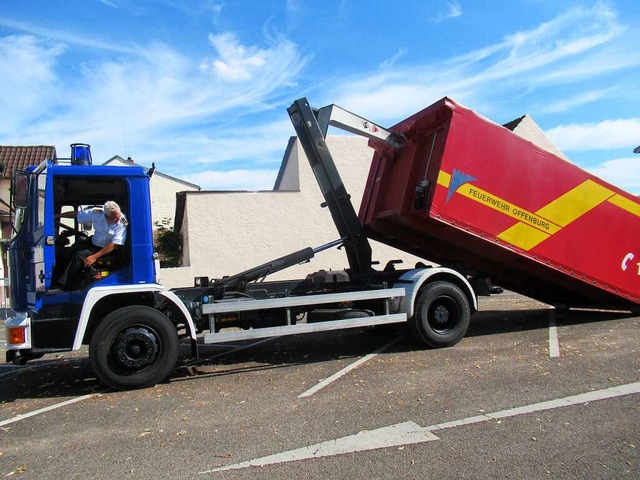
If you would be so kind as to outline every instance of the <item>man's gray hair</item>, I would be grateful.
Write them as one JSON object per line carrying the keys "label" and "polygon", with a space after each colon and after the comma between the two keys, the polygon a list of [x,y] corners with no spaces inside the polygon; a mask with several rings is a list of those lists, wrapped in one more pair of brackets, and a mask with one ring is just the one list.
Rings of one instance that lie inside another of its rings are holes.
{"label": "man's gray hair", "polygon": [[116,213],[122,212],[118,204],[114,201],[107,201],[104,205],[104,214],[109,217],[113,217]]}

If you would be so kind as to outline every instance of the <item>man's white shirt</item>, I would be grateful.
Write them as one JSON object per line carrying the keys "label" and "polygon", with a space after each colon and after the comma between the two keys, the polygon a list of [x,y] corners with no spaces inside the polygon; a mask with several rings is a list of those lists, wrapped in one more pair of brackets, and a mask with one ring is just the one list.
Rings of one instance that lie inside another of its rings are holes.
{"label": "man's white shirt", "polygon": [[126,228],[128,223],[123,213],[118,222],[109,224],[102,209],[90,209],[78,212],[78,221],[81,223],[91,223],[95,231],[92,238],[92,243],[96,246],[102,248],[111,243],[121,246],[124,245],[126,238]]}

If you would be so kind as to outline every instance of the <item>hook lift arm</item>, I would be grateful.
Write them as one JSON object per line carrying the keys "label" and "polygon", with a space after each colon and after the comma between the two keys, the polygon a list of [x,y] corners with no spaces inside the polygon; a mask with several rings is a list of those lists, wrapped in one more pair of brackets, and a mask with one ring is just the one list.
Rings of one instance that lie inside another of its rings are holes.
{"label": "hook lift arm", "polygon": [[294,102],[288,110],[289,115],[325,200],[324,206],[328,206],[340,236],[344,241],[344,246],[352,274],[366,274],[372,272],[372,253],[370,245],[353,205],[327,146],[326,137],[328,126],[332,125],[356,134],[387,143],[395,148],[402,147],[403,138],[365,119],[334,105],[330,105],[319,109],[313,109],[305,97]]}

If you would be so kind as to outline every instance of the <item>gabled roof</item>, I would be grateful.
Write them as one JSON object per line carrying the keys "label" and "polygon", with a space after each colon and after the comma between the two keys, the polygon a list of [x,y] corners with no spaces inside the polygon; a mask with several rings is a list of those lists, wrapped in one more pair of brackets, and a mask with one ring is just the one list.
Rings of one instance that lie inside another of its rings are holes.
{"label": "gabled roof", "polygon": [[502,126],[512,131],[514,131],[518,126],[524,119],[526,115],[522,115],[522,116],[504,124]]}
{"label": "gabled roof", "polygon": [[[292,150],[295,144],[297,137],[295,136],[290,137],[286,148],[284,154],[277,177],[274,184],[273,190],[280,190],[281,186],[285,173],[288,168]],[[297,187],[292,189],[299,190],[299,179]]]}
{"label": "gabled roof", "polygon": [[[137,164],[130,158],[124,159],[118,155],[116,155],[102,164],[105,165],[109,165],[116,162],[126,166],[140,166],[146,170],[144,171],[149,171],[148,167]],[[172,176],[163,173],[155,169],[154,175],[158,175],[171,180],[177,182],[194,189],[201,190],[200,186]]]}
{"label": "gabled roof", "polygon": [[4,166],[4,172],[0,172],[0,176],[10,177],[14,171],[21,170],[27,167],[37,165],[42,161],[46,159],[56,160],[57,156],[56,151],[54,146],[41,146],[0,146],[0,161]]}
{"label": "gabled roof", "polygon": [[541,128],[537,124],[530,115],[526,114],[503,125],[506,128],[510,130],[519,136],[531,142],[535,145],[565,160],[569,160],[567,156],[549,139]]}

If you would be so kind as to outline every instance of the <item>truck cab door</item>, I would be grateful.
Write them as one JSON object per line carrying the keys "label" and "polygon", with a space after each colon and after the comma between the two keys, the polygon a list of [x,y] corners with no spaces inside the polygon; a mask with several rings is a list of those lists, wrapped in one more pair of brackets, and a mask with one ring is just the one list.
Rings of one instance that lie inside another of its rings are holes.
{"label": "truck cab door", "polygon": [[12,308],[17,311],[24,311],[27,307],[27,292],[30,286],[31,268],[31,247],[29,243],[32,229],[31,214],[32,209],[31,202],[31,189],[32,173],[19,171],[13,174],[11,192],[12,225],[13,230],[11,239],[9,243],[7,252],[9,268],[11,303]]}
{"label": "truck cab door", "polygon": [[47,168],[42,168],[37,175],[35,196],[36,196],[35,206],[36,210],[34,217],[35,221],[35,226],[33,234],[33,262],[34,282],[35,292],[43,293],[50,284],[52,276],[55,259],[55,248],[53,204],[53,188],[52,176]]}
{"label": "truck cab door", "polygon": [[[51,247],[47,245],[47,239],[53,234],[53,216],[51,212],[47,222],[47,207],[51,210],[47,196],[50,189],[47,184],[48,179],[46,163],[37,168],[32,193],[32,223],[33,229],[31,235],[31,281],[27,293],[27,303],[30,308],[37,312],[43,304],[39,298],[45,293],[46,279],[51,277],[50,267],[51,262],[44,261]],[[49,262],[49,272],[47,267]]]}
{"label": "truck cab door", "polygon": [[[13,225],[14,235],[10,241],[8,250],[11,282],[12,307],[17,311],[31,310],[38,311],[41,307],[42,302],[39,298],[38,292],[44,292],[47,275],[46,257],[53,254],[47,246],[47,232],[53,233],[53,220],[52,212],[47,211],[47,162],[45,161],[33,170],[19,171],[15,173],[12,182],[12,196],[11,200],[14,219]],[[46,222],[47,212],[50,218]]]}
{"label": "truck cab door", "polygon": [[32,221],[33,228],[31,242],[31,263],[30,270],[31,281],[27,289],[27,298],[28,308],[38,312],[43,304],[41,298],[51,280],[55,256],[54,245],[54,226],[52,196],[52,181],[47,162],[43,162],[36,170],[31,192],[32,196]]}

